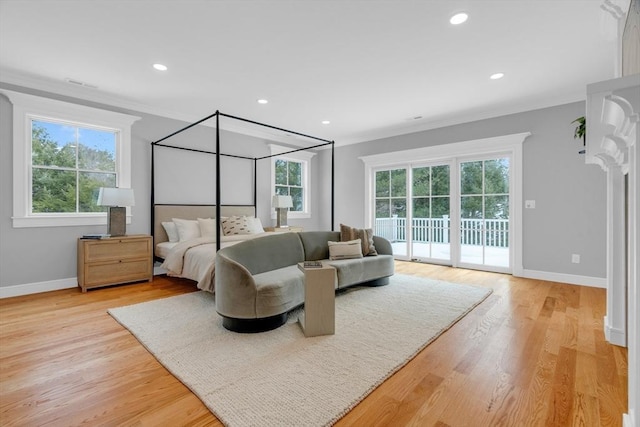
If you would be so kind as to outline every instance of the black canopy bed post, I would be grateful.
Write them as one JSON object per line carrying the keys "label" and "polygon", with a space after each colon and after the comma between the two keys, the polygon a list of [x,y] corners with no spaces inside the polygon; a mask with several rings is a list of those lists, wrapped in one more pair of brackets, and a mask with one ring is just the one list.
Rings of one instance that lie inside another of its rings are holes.
{"label": "black canopy bed post", "polygon": [[150,202],[150,234],[152,237],[152,244],[155,240],[155,226],[154,228],[155,220],[155,208],[154,210],[155,202],[155,146],[152,142],[151,147],[151,165]]}
{"label": "black canopy bed post", "polygon": [[257,158],[254,158],[254,175],[253,196],[253,203],[256,210],[256,217],[257,215]]}
{"label": "black canopy bed post", "polygon": [[221,222],[221,186],[220,179],[221,175],[220,164],[220,131],[219,120],[220,114],[218,109],[215,114],[216,118],[216,185],[216,192],[215,196],[216,204],[216,251],[219,251],[221,246],[221,238],[220,234]]}
{"label": "black canopy bed post", "polygon": [[331,231],[335,230],[334,223],[334,210],[335,202],[334,204],[335,196],[335,153],[334,148],[335,142],[331,140]]}

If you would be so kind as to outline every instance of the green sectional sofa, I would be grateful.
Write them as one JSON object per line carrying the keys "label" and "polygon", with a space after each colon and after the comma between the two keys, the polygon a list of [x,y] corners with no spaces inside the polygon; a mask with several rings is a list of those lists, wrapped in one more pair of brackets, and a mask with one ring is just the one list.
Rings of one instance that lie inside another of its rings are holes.
{"label": "green sectional sofa", "polygon": [[379,286],[388,284],[389,278],[394,272],[394,264],[391,244],[385,238],[374,236],[373,239],[378,255],[352,259],[329,260],[328,241],[340,241],[340,232],[313,231],[315,232],[300,232],[278,233],[242,242],[219,250],[215,262],[215,296],[216,310],[223,318],[223,327],[238,332],[259,332],[277,328],[286,322],[288,312],[304,303],[304,274],[298,267],[298,263],[305,261],[323,260],[337,269],[336,290],[355,285]]}

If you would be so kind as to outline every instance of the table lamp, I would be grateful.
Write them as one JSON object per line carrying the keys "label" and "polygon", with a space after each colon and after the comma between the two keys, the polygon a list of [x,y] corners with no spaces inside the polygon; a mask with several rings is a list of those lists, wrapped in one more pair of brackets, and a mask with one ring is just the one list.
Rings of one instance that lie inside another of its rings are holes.
{"label": "table lamp", "polygon": [[134,193],[132,189],[126,188],[119,188],[101,187],[98,196],[97,205],[102,206],[108,206],[107,217],[107,224],[108,226],[107,233],[112,236],[122,236],[126,234],[126,206],[135,206],[134,197]]}
{"label": "table lamp", "polygon": [[272,199],[272,207],[276,208],[277,218],[277,222],[276,227],[279,228],[284,227],[288,227],[287,222],[287,213],[289,208],[293,207],[293,205],[291,196],[283,195],[274,195]]}

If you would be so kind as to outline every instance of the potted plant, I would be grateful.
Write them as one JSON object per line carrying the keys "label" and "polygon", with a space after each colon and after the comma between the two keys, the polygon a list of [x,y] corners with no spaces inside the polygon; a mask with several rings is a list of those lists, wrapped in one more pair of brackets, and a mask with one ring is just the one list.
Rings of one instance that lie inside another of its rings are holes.
{"label": "potted plant", "polygon": [[[574,138],[576,139],[581,138],[583,141],[583,146],[587,147],[586,146],[586,120],[585,116],[582,116],[573,121],[572,123],[577,123],[577,127],[575,129],[574,134]],[[587,151],[584,149],[580,151],[579,150],[579,154],[583,154]]]}

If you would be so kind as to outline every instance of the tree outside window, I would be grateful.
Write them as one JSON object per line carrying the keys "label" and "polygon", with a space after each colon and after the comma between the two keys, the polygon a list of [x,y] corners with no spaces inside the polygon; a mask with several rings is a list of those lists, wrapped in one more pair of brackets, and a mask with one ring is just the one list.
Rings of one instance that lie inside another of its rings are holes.
{"label": "tree outside window", "polygon": [[117,135],[116,131],[87,128],[65,123],[33,119],[31,123],[31,210],[32,214],[47,213],[75,213],[102,212],[107,208],[96,205],[98,191],[100,187],[115,187],[117,182],[116,155]]}

